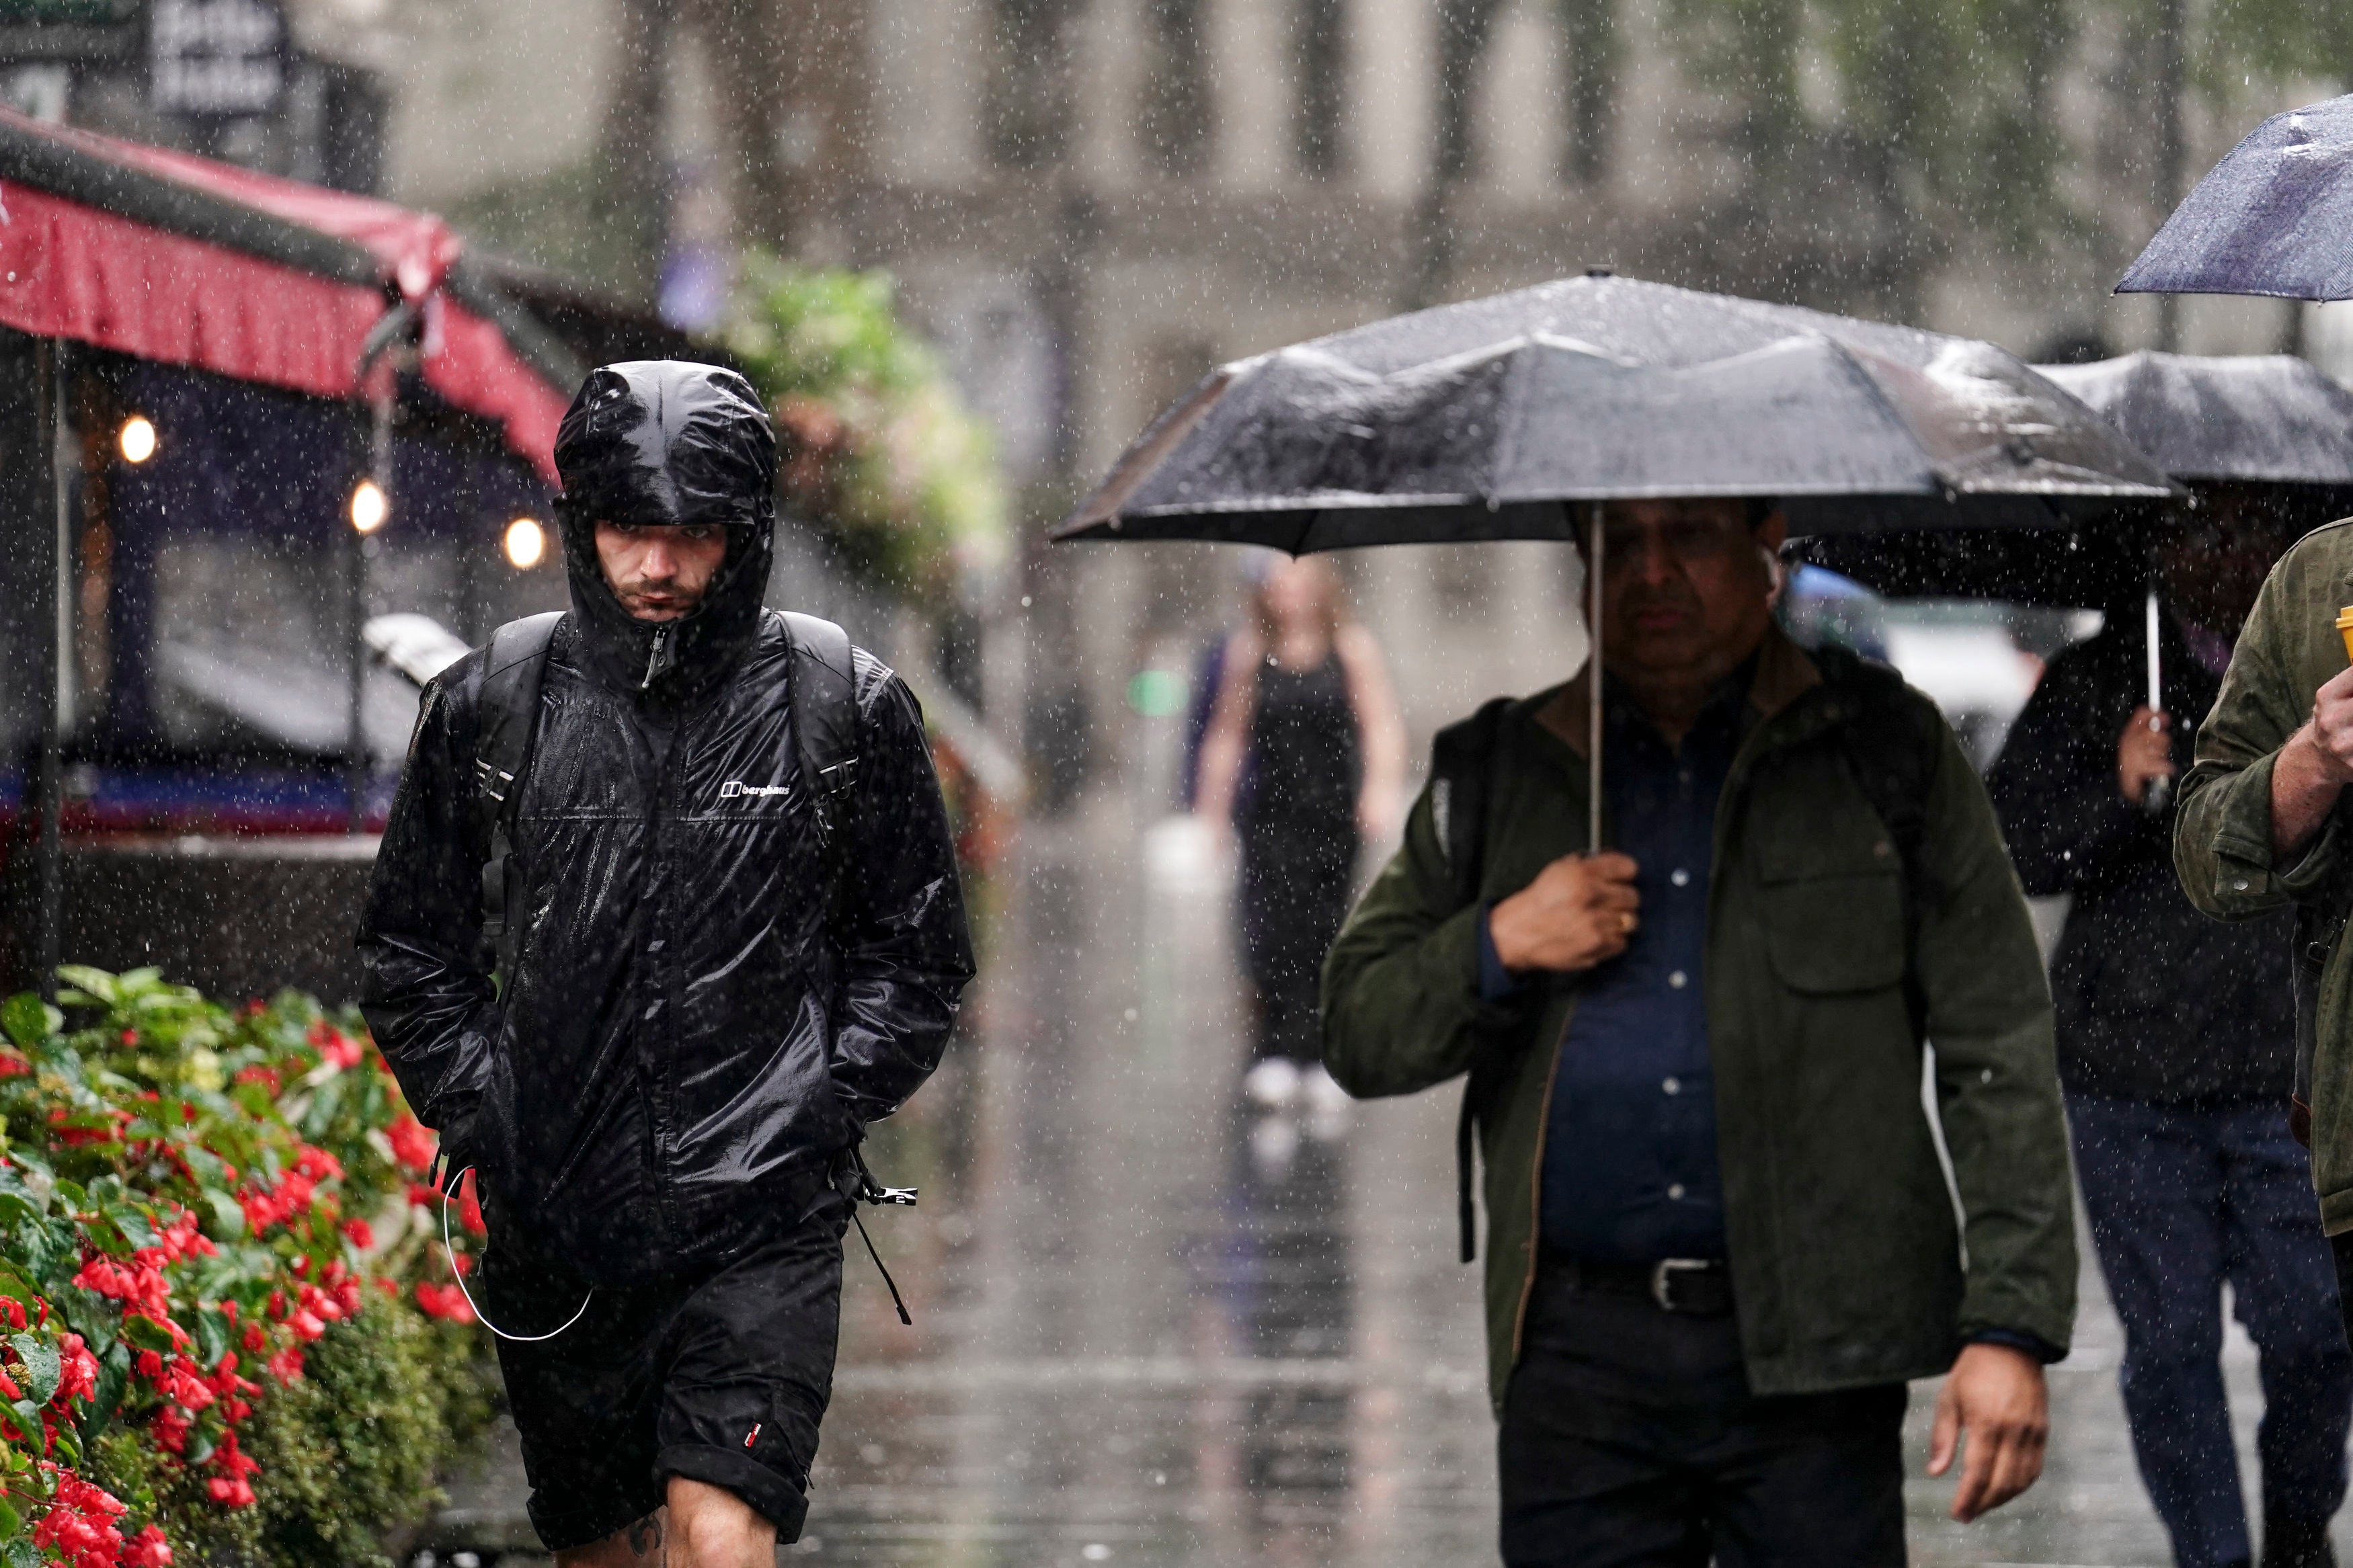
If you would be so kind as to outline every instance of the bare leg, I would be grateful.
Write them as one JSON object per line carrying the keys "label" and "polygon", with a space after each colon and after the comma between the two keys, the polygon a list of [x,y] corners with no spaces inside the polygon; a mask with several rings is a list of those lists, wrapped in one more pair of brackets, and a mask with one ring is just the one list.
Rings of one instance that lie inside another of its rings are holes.
{"label": "bare leg", "polygon": [[661,1568],[664,1555],[665,1510],[658,1510],[612,1535],[587,1545],[555,1552],[556,1568]]}
{"label": "bare leg", "polygon": [[[777,1532],[775,1525],[730,1490],[674,1475],[668,1479],[669,1541],[665,1568],[774,1568]],[[617,1563],[596,1568],[621,1568]]]}

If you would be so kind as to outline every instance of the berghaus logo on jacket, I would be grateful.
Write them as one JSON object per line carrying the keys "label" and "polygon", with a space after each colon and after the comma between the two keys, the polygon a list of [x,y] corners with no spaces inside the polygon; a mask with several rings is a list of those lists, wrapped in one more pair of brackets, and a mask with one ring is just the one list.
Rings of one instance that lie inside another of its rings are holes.
{"label": "berghaus logo on jacket", "polygon": [[725,800],[745,797],[784,796],[789,793],[789,786],[783,784],[748,784],[739,780],[723,781],[719,793],[720,798]]}

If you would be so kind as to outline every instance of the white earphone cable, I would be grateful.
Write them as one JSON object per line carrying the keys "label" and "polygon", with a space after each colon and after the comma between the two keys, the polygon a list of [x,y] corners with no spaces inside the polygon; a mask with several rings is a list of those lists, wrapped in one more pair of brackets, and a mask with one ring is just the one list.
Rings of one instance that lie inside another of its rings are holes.
{"label": "white earphone cable", "polygon": [[457,1268],[449,1226],[449,1210],[454,1194],[473,1168],[470,1166],[459,1172],[442,1192],[442,1226],[444,1237],[445,1254],[450,1258],[452,1271],[461,1293],[480,1321],[497,1337],[509,1342],[524,1343],[543,1342],[559,1336],[579,1321],[594,1297],[593,1286],[573,1316],[557,1329],[543,1334],[527,1336],[507,1332],[492,1322],[471,1295],[467,1286],[464,1273]]}

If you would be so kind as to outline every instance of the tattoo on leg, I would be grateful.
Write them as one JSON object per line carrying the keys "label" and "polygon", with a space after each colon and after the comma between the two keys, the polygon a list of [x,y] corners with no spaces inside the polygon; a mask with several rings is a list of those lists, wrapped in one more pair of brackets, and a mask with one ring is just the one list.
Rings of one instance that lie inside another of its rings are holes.
{"label": "tattoo on leg", "polygon": [[660,1511],[657,1510],[630,1524],[626,1530],[633,1555],[641,1560],[649,1556],[659,1554],[664,1544],[663,1517]]}

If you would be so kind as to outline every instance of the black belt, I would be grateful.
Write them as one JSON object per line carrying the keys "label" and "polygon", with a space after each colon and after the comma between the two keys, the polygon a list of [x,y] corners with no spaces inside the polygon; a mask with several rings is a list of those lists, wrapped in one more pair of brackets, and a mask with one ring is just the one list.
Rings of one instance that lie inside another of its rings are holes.
{"label": "black belt", "polygon": [[1732,1287],[1728,1266],[1724,1259],[1672,1258],[1639,1261],[1597,1260],[1547,1251],[1542,1261],[1548,1277],[1569,1289],[1597,1294],[1632,1296],[1646,1300],[1663,1311],[1685,1315],[1723,1316],[1733,1310]]}

